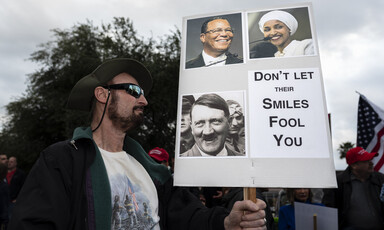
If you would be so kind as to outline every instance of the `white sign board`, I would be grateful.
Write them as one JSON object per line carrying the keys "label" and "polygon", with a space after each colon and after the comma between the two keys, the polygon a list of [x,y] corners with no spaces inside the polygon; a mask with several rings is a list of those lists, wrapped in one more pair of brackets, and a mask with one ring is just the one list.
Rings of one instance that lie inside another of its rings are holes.
{"label": "white sign board", "polygon": [[329,127],[319,55],[315,33],[311,4],[302,4],[295,6],[194,16],[183,19],[179,89],[178,119],[177,123],[175,159],[175,185],[184,186],[286,187],[335,187],[336,183]]}

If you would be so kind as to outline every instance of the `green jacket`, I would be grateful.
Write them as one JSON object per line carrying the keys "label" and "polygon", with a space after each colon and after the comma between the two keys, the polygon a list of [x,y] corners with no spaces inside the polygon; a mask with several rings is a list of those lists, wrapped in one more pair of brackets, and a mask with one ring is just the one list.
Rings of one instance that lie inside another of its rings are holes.
{"label": "green jacket", "polygon": [[[96,153],[94,161],[90,168],[91,178],[99,178],[96,180],[92,180],[92,186],[94,202],[95,218],[97,229],[109,229],[111,225],[112,208],[111,207],[112,201],[109,181],[106,169],[101,155],[98,148],[92,138],[92,132],[90,127],[82,127],[75,129],[71,142],[75,144],[78,139],[91,139],[95,147]],[[170,179],[171,175],[170,171],[165,167],[157,163],[149,156],[138,142],[128,136],[125,137],[123,149],[137,160],[146,170],[154,182],[163,184]],[[102,210],[102,212],[98,212],[97,210]]]}

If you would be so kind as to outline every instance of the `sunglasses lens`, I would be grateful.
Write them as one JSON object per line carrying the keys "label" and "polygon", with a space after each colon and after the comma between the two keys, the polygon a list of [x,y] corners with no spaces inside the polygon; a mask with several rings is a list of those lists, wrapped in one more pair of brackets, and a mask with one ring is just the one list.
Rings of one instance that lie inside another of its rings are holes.
{"label": "sunglasses lens", "polygon": [[129,89],[128,87],[127,92],[131,95],[136,98],[139,98],[142,92],[141,88],[139,86],[135,85],[129,85]]}
{"label": "sunglasses lens", "polygon": [[108,89],[125,90],[127,93],[136,98],[139,98],[142,94],[144,97],[144,91],[140,86],[129,83],[125,83],[121,84],[118,84],[103,86],[104,88]]}

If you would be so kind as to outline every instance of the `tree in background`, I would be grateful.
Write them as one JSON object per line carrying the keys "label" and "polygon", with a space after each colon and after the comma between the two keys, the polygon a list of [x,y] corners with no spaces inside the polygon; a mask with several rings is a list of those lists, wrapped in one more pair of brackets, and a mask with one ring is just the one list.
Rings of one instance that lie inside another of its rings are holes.
{"label": "tree in background", "polygon": [[347,154],[348,150],[356,146],[355,145],[355,144],[351,142],[344,142],[340,144],[338,149],[336,150],[338,151],[340,155],[340,159],[342,159],[346,157],[346,152]]}
{"label": "tree in background", "polygon": [[40,152],[52,143],[70,138],[75,127],[89,125],[90,119],[90,114],[77,111],[70,111],[65,108],[70,91],[77,81],[91,72],[106,59],[121,57],[126,57],[135,59],[145,64],[152,74],[154,83],[151,92],[147,97],[149,104],[145,111],[145,122],[140,130],[132,137],[140,142],[147,151],[157,146],[165,149],[170,153],[174,152],[177,103],[180,47],[180,30],[171,31],[169,35],[165,35],[157,41],[152,38],[146,39],[139,37],[134,29],[133,24],[128,18],[114,18],[113,23],[103,24],[99,28],[90,21],[78,24],[67,30],[56,29],[52,30],[54,40],[40,45],[38,50],[31,54],[30,60],[39,64],[40,68],[28,76],[27,91],[20,97],[6,106],[8,120],[0,134],[0,152],[16,156],[20,167],[29,170],[36,160]]}

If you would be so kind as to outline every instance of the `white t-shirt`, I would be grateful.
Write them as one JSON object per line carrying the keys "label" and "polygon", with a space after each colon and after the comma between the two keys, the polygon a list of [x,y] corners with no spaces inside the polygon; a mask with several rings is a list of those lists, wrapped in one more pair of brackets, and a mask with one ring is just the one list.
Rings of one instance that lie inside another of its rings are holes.
{"label": "white t-shirt", "polygon": [[120,229],[126,229],[130,230],[137,229],[153,229],[158,230],[160,229],[159,224],[160,219],[158,215],[158,199],[156,189],[149,175],[141,164],[136,159],[129,155],[125,151],[117,152],[109,152],[99,148],[101,154],[107,171],[111,188],[112,208],[112,223],[111,230]]}

